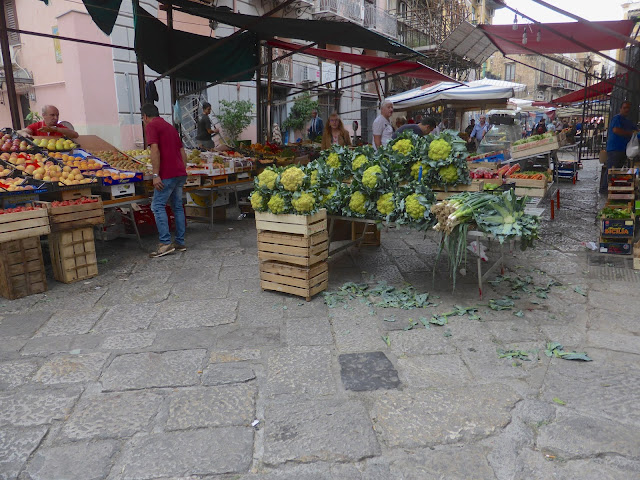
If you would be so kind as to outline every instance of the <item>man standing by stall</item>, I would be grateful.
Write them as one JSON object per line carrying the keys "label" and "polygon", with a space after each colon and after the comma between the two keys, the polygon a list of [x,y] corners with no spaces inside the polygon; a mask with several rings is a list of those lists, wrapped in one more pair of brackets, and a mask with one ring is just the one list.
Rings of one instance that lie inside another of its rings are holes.
{"label": "man standing by stall", "polygon": [[609,127],[606,151],[607,155],[606,168],[602,170],[600,186],[600,193],[606,194],[608,190],[608,169],[613,168],[622,168],[627,158],[626,153],[626,146],[630,139],[636,132],[636,126],[627,117],[631,109],[631,102],[625,101],[621,104],[620,113],[616,115],[611,119]]}
{"label": "man standing by stall", "polygon": [[383,100],[380,109],[380,114],[374,121],[372,125],[373,137],[373,145],[376,150],[381,146],[386,145],[392,138],[393,131],[394,131],[390,121],[394,109],[392,101],[387,100]]}
{"label": "man standing by stall", "polygon": [[470,136],[474,140],[476,145],[476,150],[480,143],[489,129],[489,125],[486,121],[486,115],[481,115],[479,119],[479,123],[475,124]]}
{"label": "man standing by stall", "polygon": [[18,132],[20,134],[27,137],[38,136],[56,136],[74,139],[80,135],[75,131],[59,122],[59,112],[58,108],[52,105],[45,105],[42,110],[43,120],[29,125],[24,129]]}
{"label": "man standing by stall", "polygon": [[322,119],[318,116],[318,112],[314,109],[311,113],[312,118],[310,126],[308,130],[309,138],[311,140],[315,140],[318,136],[322,136],[324,127]]}
{"label": "man standing by stall", "polygon": [[[186,221],[182,199],[182,189],[187,177],[186,167],[187,157],[178,133],[175,128],[159,116],[158,108],[152,104],[144,104],[141,109],[147,142],[151,151],[154,193],[151,206],[159,233],[159,244],[157,249],[149,255],[153,258],[163,256],[176,251],[186,251],[185,238]],[[176,224],[175,242],[171,244],[171,237],[166,210],[167,201],[170,201]]]}
{"label": "man standing by stall", "polygon": [[424,117],[419,124],[406,124],[397,129],[392,136],[393,140],[405,131],[411,131],[419,136],[425,136],[433,132],[436,127],[436,121],[432,118],[428,117]]}
{"label": "man standing by stall", "polygon": [[214,129],[210,118],[211,110],[211,106],[208,102],[204,102],[202,106],[203,110],[203,113],[199,119],[197,125],[197,130],[196,139],[199,145],[206,149],[213,149],[215,146],[211,136],[218,133],[218,129]]}

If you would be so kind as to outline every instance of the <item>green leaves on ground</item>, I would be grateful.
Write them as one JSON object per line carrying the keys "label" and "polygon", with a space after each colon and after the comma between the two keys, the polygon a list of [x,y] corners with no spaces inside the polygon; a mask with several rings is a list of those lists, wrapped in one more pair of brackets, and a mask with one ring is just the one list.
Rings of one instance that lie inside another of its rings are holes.
{"label": "green leaves on ground", "polygon": [[391,342],[389,336],[382,336],[382,339],[389,348],[391,344]]}
{"label": "green leaves on ground", "polygon": [[558,398],[559,397],[555,397],[551,400],[555,403],[562,406],[566,405],[566,402]]}
{"label": "green leaves on ground", "polygon": [[414,287],[409,285],[399,289],[384,282],[380,282],[374,287],[370,287],[368,284],[351,282],[347,282],[336,291],[323,293],[326,305],[330,308],[335,308],[338,304],[343,303],[355,298],[370,298],[371,300],[368,304],[375,307],[409,309],[430,307],[436,305],[429,301],[429,293],[417,293]]}
{"label": "green leaves on ground", "polygon": [[522,350],[509,350],[497,349],[498,358],[515,358],[526,361],[530,361],[529,354],[534,352],[529,352]]}
{"label": "green leaves on ground", "polygon": [[570,360],[593,361],[585,352],[565,352],[563,345],[557,342],[548,342],[546,346],[545,353],[546,357],[552,357],[561,358],[566,360]]}
{"label": "green leaves on ground", "polygon": [[576,286],[574,289],[575,292],[583,296],[587,296],[587,294],[580,286]]}
{"label": "green leaves on ground", "polygon": [[513,313],[514,316],[520,317],[524,317],[524,314],[522,310],[520,310],[518,311]]}
{"label": "green leaves on ground", "polygon": [[498,300],[492,299],[489,302],[489,307],[493,310],[499,311],[504,310],[511,310],[515,304],[513,300],[504,296],[503,298]]}

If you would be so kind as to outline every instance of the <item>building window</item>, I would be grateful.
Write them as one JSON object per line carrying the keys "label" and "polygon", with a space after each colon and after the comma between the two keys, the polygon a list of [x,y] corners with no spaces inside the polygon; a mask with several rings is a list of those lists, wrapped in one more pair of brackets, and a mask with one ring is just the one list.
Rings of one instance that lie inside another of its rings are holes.
{"label": "building window", "polygon": [[505,80],[511,82],[515,81],[515,70],[516,64],[514,63],[507,63],[509,64],[505,64]]}
{"label": "building window", "polygon": [[[16,13],[14,0],[4,0],[4,4],[6,23],[8,28],[18,29],[17,17]],[[20,35],[16,32],[7,32],[9,40],[9,44],[12,45],[20,44]]]}

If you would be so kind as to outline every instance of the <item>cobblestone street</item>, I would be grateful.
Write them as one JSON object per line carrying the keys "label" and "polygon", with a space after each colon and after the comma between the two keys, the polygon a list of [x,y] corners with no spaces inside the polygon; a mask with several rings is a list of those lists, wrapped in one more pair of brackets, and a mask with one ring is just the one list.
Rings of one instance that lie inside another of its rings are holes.
{"label": "cobblestone street", "polygon": [[[603,255],[587,250],[581,242],[597,241],[597,161],[586,161],[577,184],[561,183],[561,208],[551,223],[546,200],[539,242],[534,249],[506,255],[506,274],[512,279],[530,277],[532,287],[553,285],[543,290],[516,290],[509,280],[486,286],[483,300],[478,298],[475,258],[470,255],[466,275],[458,278],[456,291],[452,293],[446,258],[440,258],[437,276],[432,275],[438,248],[436,236],[405,229],[382,231],[382,246],[348,250],[329,259],[331,292],[349,281],[376,284],[381,280],[400,288],[408,282],[437,305],[422,309],[379,308],[359,298],[329,308],[320,294],[308,303],[297,297],[260,290],[254,220],[229,220],[210,231],[206,225],[188,224],[188,251],[150,260],[133,239],[97,243],[100,275],[92,280],[66,285],[49,278],[49,292],[13,301],[0,300],[0,479],[60,480],[193,478],[252,480],[465,480],[640,479],[640,275],[631,268],[631,257]],[[561,343],[567,351],[587,352],[592,363],[545,356],[548,341]],[[454,305],[477,308],[476,317],[451,315],[443,326],[416,321],[453,310]],[[488,307],[489,300],[515,296],[513,309],[497,311]],[[526,350],[528,357],[499,358],[498,350]],[[494,261],[499,249],[493,244],[488,256]],[[155,246],[155,237],[145,237],[146,247]]]}

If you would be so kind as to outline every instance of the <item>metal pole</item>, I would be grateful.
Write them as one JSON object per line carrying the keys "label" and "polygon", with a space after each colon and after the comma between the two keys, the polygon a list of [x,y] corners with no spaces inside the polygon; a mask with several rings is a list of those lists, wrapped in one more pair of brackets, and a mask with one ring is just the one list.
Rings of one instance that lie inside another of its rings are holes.
{"label": "metal pole", "polygon": [[[262,121],[262,104],[261,79],[261,68],[256,71],[256,122],[257,136],[256,141],[259,143],[264,143],[264,135]],[[262,46],[261,42],[258,42],[257,47],[257,54],[258,58],[261,58]]]}
{"label": "metal pole", "polygon": [[273,98],[272,94],[273,54],[273,49],[271,46],[267,46],[267,58],[268,62],[267,69],[267,107],[266,111],[267,127],[267,138],[271,143],[272,139],[272,104]]}
{"label": "metal pole", "polygon": [[585,67],[585,83],[584,94],[583,107],[581,135],[581,139],[580,144],[578,147],[578,162],[582,161],[582,149],[583,145],[586,145],[586,133],[585,122],[587,102],[588,91],[589,81],[589,70]]}
{"label": "metal pole", "polygon": [[[173,65],[174,59],[172,53],[171,46],[173,43],[173,10],[172,5],[169,1],[166,6],[167,16],[167,21],[169,44],[169,65]],[[169,76],[170,82],[171,106],[171,110],[173,114],[173,109],[175,104],[177,96],[176,83],[176,79],[173,74]],[[172,116],[172,122],[176,128],[177,126],[173,121],[173,115]]]}
{"label": "metal pole", "polygon": [[13,129],[18,130],[22,128],[22,123],[20,117],[20,113],[16,91],[10,52],[8,35],[6,21],[6,14],[3,1],[3,8],[0,8],[1,12],[0,17],[0,48],[2,55],[4,74],[5,72],[5,81],[7,85],[7,92]]}
{"label": "metal pole", "polygon": [[[339,85],[339,66],[340,62],[339,61],[335,61],[336,72],[335,74],[334,97],[334,108],[335,112],[339,114],[340,108]],[[327,121],[328,123],[328,118]]]}
{"label": "metal pole", "polygon": [[[146,103],[145,87],[145,83],[144,64],[136,54],[137,64],[137,69],[139,89],[139,93],[140,101],[141,105]],[[143,146],[146,147],[146,134],[144,124],[142,124]]]}

